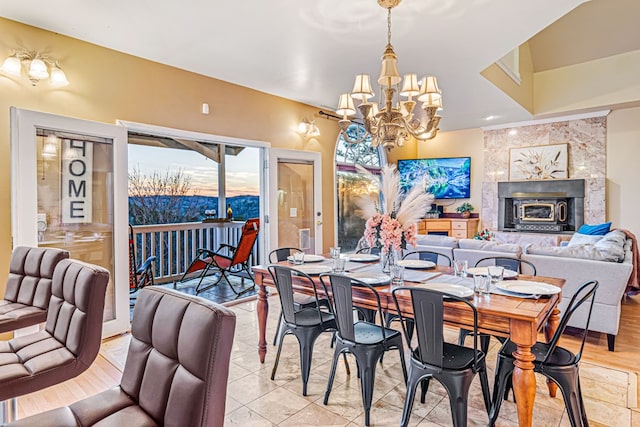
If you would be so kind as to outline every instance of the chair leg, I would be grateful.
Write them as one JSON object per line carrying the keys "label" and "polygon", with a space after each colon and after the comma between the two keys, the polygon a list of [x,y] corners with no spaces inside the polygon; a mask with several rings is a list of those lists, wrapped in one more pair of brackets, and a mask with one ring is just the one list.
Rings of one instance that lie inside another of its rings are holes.
{"label": "chair leg", "polygon": [[459,331],[458,344],[460,346],[464,346],[464,342],[467,336],[473,332],[471,331],[466,329],[462,329],[462,327]]}
{"label": "chair leg", "polygon": [[[323,401],[324,406],[328,404],[329,396],[331,392],[337,366],[337,362],[339,357],[342,352],[338,347],[337,343],[334,351],[334,355],[332,363],[332,368],[329,377],[327,387]],[[346,350],[343,347],[342,350]]]}
{"label": "chair leg", "polygon": [[430,381],[430,377],[428,377],[421,380],[421,392],[420,401],[423,405],[425,403],[429,385]]}
{"label": "chair leg", "polygon": [[420,382],[420,377],[413,372],[414,368],[412,366],[410,369],[409,378],[407,382],[407,388],[401,422],[401,427],[406,427],[409,423],[416,391],[418,384]]}
{"label": "chair leg", "polygon": [[491,410],[491,399],[490,395],[488,377],[486,368],[486,364],[483,360],[481,368],[479,371],[479,374],[482,392],[486,410],[488,415]]}
{"label": "chair leg", "polygon": [[281,310],[280,312],[277,329],[275,335],[274,334],[273,346],[275,346],[277,342],[279,336],[281,332],[283,317],[283,313]]}
{"label": "chair leg", "polygon": [[462,372],[452,375],[442,376],[438,375],[434,375],[441,383],[447,391],[449,399],[453,424],[454,427],[462,427],[467,425],[467,416],[468,394],[474,375],[473,371],[469,370],[468,371]]}
{"label": "chair leg", "polygon": [[4,425],[11,422],[16,421],[18,412],[17,407],[17,398],[12,398],[7,400],[0,402],[0,422]]}
{"label": "chair leg", "polygon": [[370,426],[370,414],[372,399],[375,377],[375,369],[379,356],[375,350],[370,350],[362,353],[361,355],[364,360],[359,364],[359,368],[361,385],[363,405],[365,413],[365,426]]}
{"label": "chair leg", "polygon": [[300,351],[300,359],[301,371],[303,386],[303,390],[302,392],[303,396],[307,396],[307,387],[309,376],[312,360],[313,350],[314,344],[320,332],[313,331],[312,334],[306,331],[297,336],[299,341]]}
{"label": "chair leg", "polygon": [[489,426],[493,426],[497,419],[508,382],[510,381],[513,370],[513,364],[511,359],[507,359],[499,356],[496,364],[494,385],[491,410],[489,414]]}
{"label": "chair leg", "polygon": [[582,413],[582,398],[580,394],[580,389],[578,371],[577,367],[574,369],[563,369],[562,372],[553,372],[545,371],[546,376],[547,375],[557,383],[562,393],[569,420],[572,427],[583,427],[583,421],[586,417]]}
{"label": "chair leg", "polygon": [[273,368],[271,378],[271,380],[274,380],[277,369],[282,348],[283,341],[286,334],[286,332],[279,336],[279,343]]}

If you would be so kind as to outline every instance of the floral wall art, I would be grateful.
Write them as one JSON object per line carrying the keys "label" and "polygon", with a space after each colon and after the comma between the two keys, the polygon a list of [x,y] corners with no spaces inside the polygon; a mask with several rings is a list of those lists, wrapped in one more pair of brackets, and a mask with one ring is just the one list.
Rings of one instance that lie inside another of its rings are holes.
{"label": "floral wall art", "polygon": [[520,148],[511,148],[509,156],[509,180],[513,181],[522,180],[568,179],[568,165],[567,144],[555,144]]}

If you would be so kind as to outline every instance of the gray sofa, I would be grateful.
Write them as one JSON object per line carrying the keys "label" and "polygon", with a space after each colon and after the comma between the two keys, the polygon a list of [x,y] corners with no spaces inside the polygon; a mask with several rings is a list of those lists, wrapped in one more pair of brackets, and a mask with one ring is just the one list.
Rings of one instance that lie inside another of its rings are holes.
{"label": "gray sofa", "polygon": [[[531,262],[536,268],[538,275],[565,279],[566,283],[563,288],[560,310],[564,310],[570,299],[580,285],[589,280],[597,280],[600,286],[596,294],[589,330],[607,334],[609,351],[614,351],[615,337],[618,333],[621,309],[621,301],[630,278],[633,267],[631,248],[631,240],[622,237],[614,231],[605,236],[616,250],[612,253],[604,249],[604,240],[600,246],[584,245],[565,247],[542,246],[528,245],[524,247],[514,244],[492,242],[469,239],[456,239],[444,236],[420,235],[416,246],[408,250],[428,250],[446,254],[455,259],[467,260],[471,268],[481,258],[493,256],[505,256],[516,257]],[[581,328],[585,323],[587,312],[583,310],[575,313],[569,322],[569,326]],[[528,272],[523,264],[524,273]]]}

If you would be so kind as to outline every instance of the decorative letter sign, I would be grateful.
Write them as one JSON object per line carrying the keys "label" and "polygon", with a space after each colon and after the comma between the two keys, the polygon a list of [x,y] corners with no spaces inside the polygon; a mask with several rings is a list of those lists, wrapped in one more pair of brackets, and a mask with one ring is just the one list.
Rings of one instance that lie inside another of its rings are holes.
{"label": "decorative letter sign", "polygon": [[62,180],[61,184],[62,200],[62,223],[92,223],[92,187],[93,165],[93,143],[85,141],[71,140],[63,140],[62,159]]}

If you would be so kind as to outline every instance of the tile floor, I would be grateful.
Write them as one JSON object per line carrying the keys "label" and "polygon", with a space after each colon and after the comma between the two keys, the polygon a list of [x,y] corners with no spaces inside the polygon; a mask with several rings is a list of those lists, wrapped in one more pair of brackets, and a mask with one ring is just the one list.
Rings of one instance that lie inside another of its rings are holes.
{"label": "tile floor", "polygon": [[[246,301],[230,307],[237,315],[236,333],[231,357],[226,408],[226,426],[363,426],[364,420],[359,382],[355,375],[347,376],[343,364],[339,364],[328,405],[322,404],[331,362],[330,333],[318,338],[315,346],[307,397],[302,396],[298,344],[294,336],[285,337],[280,363],[274,381],[270,377],[277,348],[269,344],[264,365],[259,362],[257,351],[258,332],[256,309],[257,301]],[[635,373],[605,368],[582,362],[581,367],[581,378],[585,403],[591,426],[640,426],[640,418],[637,409],[637,378]],[[397,352],[389,352],[377,367],[371,415],[371,426],[394,426],[400,423],[405,391]],[[444,388],[432,380],[425,404],[416,399],[410,421],[410,426],[452,426],[448,400]],[[537,375],[538,390],[534,410],[534,426],[569,426],[560,392],[555,399],[548,396],[544,377]],[[488,421],[477,376],[471,388],[468,416],[469,426],[486,425]],[[510,400],[503,402],[497,426],[517,426],[516,405]],[[237,300],[227,285],[221,285],[199,295],[222,303]],[[279,313],[278,297],[270,297],[267,341],[273,340]],[[123,351],[103,346],[103,353],[118,366],[124,366]],[[493,341],[488,357],[489,377],[491,386],[498,341]],[[447,331],[447,340],[456,342],[458,330]],[[178,286],[180,290],[193,294],[194,287]],[[355,372],[355,360],[350,356],[350,365]]]}

